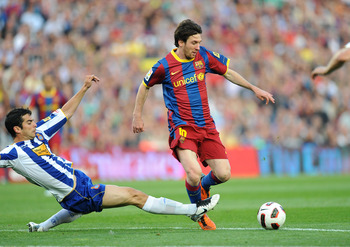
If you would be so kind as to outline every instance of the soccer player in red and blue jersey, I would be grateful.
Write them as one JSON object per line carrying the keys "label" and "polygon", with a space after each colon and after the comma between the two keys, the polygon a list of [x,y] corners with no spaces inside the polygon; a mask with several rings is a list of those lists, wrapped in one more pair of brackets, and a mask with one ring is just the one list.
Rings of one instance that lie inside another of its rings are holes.
{"label": "soccer player in red and blue jersey", "polygon": [[[56,88],[54,78],[52,74],[48,73],[43,76],[44,89],[38,93],[33,96],[30,103],[30,108],[36,108],[38,112],[38,119],[43,119],[47,117],[55,110],[63,106],[67,101],[65,97],[61,91]],[[51,148],[55,153],[59,153],[62,140],[62,131],[60,131],[50,139],[49,143]]]}
{"label": "soccer player in red and blue jersey", "polygon": [[[221,141],[209,108],[207,91],[205,79],[208,72],[221,75],[233,83],[251,90],[260,100],[265,100],[267,104],[275,101],[271,94],[251,84],[236,72],[229,68],[229,59],[219,53],[213,52],[200,45],[202,39],[201,35],[202,31],[201,27],[191,20],[187,19],[179,24],[174,34],[176,48],[153,66],[147,74],[140,86],[137,94],[133,116],[133,133],[139,133],[144,131],[144,124],[142,118],[142,110],[150,88],[158,83],[162,85],[165,104],[168,110],[169,145],[173,152],[174,157],[180,161],[186,173],[186,189],[192,203],[208,198],[210,186],[226,182],[231,176],[230,166],[225,149]],[[199,222],[202,230],[216,230],[215,223],[205,214]],[[203,165],[211,167],[211,172],[203,177],[200,165],[197,160],[198,156]]]}

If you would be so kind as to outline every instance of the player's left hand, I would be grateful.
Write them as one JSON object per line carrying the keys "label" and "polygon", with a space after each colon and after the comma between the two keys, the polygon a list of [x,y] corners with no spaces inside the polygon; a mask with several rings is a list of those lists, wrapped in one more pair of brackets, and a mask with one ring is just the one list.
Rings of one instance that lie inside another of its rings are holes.
{"label": "player's left hand", "polygon": [[311,78],[314,79],[318,76],[321,75],[325,75],[327,70],[325,66],[319,66],[317,67],[313,70],[311,74]]}
{"label": "player's left hand", "polygon": [[256,87],[254,90],[253,90],[257,98],[258,98],[263,101],[266,101],[266,105],[267,104],[271,101],[273,103],[275,103],[275,100],[272,94],[268,92]]}

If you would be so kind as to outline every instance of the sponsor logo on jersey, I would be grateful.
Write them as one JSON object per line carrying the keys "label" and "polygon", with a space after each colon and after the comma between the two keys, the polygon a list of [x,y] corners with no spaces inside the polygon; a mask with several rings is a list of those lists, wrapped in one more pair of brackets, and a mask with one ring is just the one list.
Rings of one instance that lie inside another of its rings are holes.
{"label": "sponsor logo on jersey", "polygon": [[199,72],[198,77],[198,79],[196,74],[195,74],[191,77],[184,79],[179,80],[175,82],[173,82],[173,86],[175,87],[178,87],[188,84],[195,82],[198,82],[198,80],[200,81],[204,80],[204,73],[200,73]]}
{"label": "sponsor logo on jersey", "polygon": [[173,75],[177,74],[180,70],[179,70],[175,72],[172,72],[169,74]]}
{"label": "sponsor logo on jersey", "polygon": [[198,79],[199,81],[203,81],[204,79],[204,73],[199,73],[198,75]]}
{"label": "sponsor logo on jersey", "polygon": [[196,61],[195,64],[195,68],[198,69],[202,69],[204,66],[202,61],[200,60],[201,61]]}
{"label": "sponsor logo on jersey", "polygon": [[43,121],[46,122],[51,119],[50,115],[49,117],[44,118]]}
{"label": "sponsor logo on jersey", "polygon": [[148,81],[153,73],[152,67],[148,72],[145,77],[146,81]]}
{"label": "sponsor logo on jersey", "polygon": [[36,155],[41,156],[47,155],[51,155],[50,151],[49,151],[44,143],[42,144],[41,145],[37,147],[32,149],[32,150]]}

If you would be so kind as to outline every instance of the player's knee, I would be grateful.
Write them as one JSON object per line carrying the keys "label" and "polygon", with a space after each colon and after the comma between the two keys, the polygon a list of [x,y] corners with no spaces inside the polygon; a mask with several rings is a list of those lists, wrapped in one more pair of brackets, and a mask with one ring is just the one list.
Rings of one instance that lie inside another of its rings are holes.
{"label": "player's knee", "polygon": [[187,177],[187,181],[188,181],[190,185],[195,186],[199,184],[201,176],[201,172],[196,171],[192,170],[192,171],[186,173]]}
{"label": "player's knee", "polygon": [[219,181],[221,181],[223,183],[229,180],[231,176],[231,171],[230,167],[226,169],[215,174],[215,175]]}
{"label": "player's knee", "polygon": [[223,183],[229,180],[231,176],[229,175],[231,174],[227,174],[227,173],[217,178]]}

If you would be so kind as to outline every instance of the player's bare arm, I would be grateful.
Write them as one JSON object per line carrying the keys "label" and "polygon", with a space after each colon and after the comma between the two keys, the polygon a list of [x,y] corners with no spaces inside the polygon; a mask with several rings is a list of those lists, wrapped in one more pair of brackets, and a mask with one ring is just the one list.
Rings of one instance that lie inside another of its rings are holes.
{"label": "player's bare arm", "polygon": [[312,79],[315,79],[316,76],[321,76],[330,74],[334,71],[343,66],[344,63],[350,60],[350,48],[344,48],[336,52],[327,65],[328,66],[319,66],[314,69],[311,74]]}
{"label": "player's bare arm", "polygon": [[76,110],[82,99],[87,91],[92,85],[92,83],[96,83],[99,82],[100,79],[94,75],[88,75],[85,77],[84,84],[80,90],[62,107],[62,110],[65,114],[68,120],[69,119],[70,119]]}
{"label": "player's bare arm", "polygon": [[142,118],[142,113],[145,102],[148,96],[149,88],[143,83],[141,83],[136,97],[135,106],[133,113],[133,119],[132,123],[133,133],[140,133],[144,131],[144,124]]}
{"label": "player's bare arm", "polygon": [[227,73],[224,76],[225,78],[235,84],[240,86],[251,90],[255,93],[256,97],[260,99],[261,100],[266,101],[266,105],[267,104],[271,101],[273,103],[275,103],[275,99],[274,99],[272,94],[255,86],[250,83],[239,74],[231,69],[228,69]]}

